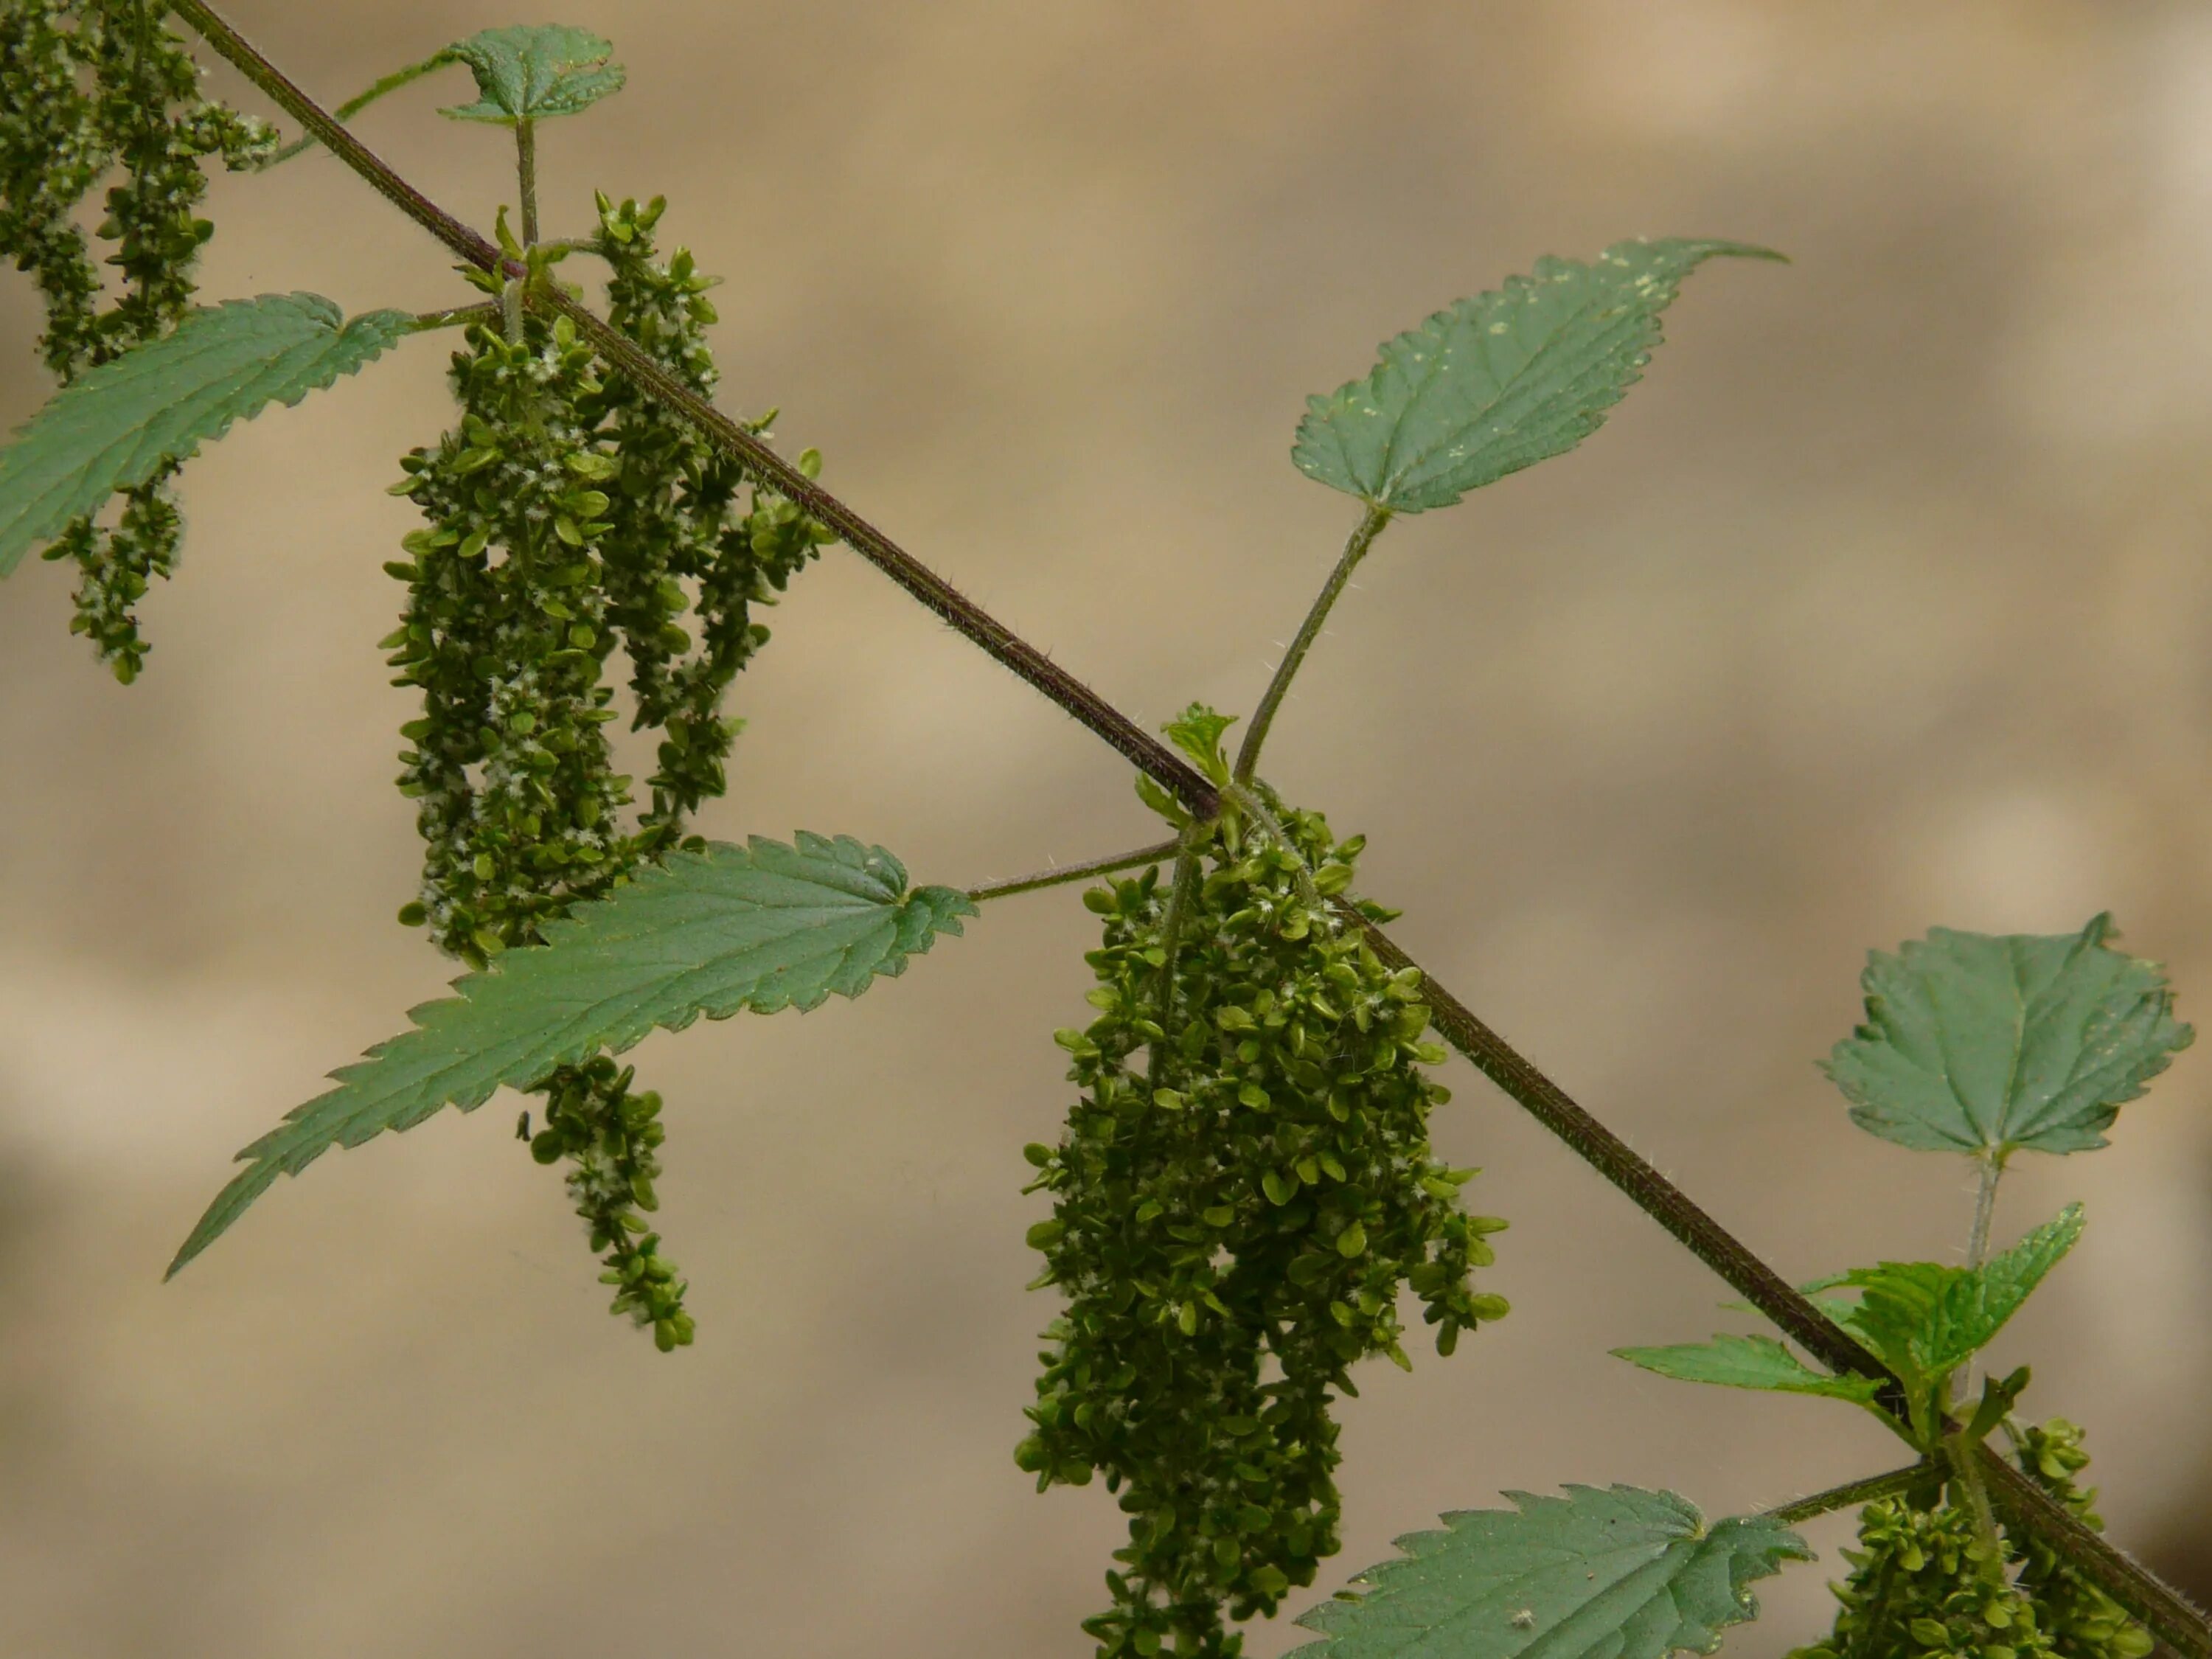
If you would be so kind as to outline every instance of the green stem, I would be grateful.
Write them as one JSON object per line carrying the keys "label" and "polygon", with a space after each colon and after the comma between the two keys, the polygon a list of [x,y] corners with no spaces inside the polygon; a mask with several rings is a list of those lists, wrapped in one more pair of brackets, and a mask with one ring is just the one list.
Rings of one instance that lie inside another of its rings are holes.
{"label": "green stem", "polygon": [[534,247],[538,243],[539,228],[537,185],[534,119],[526,116],[518,118],[514,126],[521,222],[521,239],[526,248]]}
{"label": "green stem", "polygon": [[1233,775],[1237,783],[1249,782],[1255,772],[1262,748],[1280,705],[1352,573],[1392,516],[1390,508],[1370,505],[1349,538],[1336,565],[1316,597],[1255,710],[1235,763]]}
{"label": "green stem", "polygon": [[1784,1525],[1795,1525],[1838,1510],[1856,1507],[1904,1493],[1929,1478],[1932,1465],[1925,1460],[1893,1471],[1833,1487],[1761,1512],[1767,1518]]}
{"label": "green stem", "polygon": [[1977,1443],[1970,1443],[1962,1432],[1945,1437],[1944,1455],[1955,1476],[1954,1486],[1964,1492],[1978,1535],[1987,1552],[1984,1571],[1994,1577],[2002,1577],[2005,1556],[1989,1492],[1981,1474],[1981,1461],[1975,1454],[1980,1449]]}
{"label": "green stem", "polygon": [[[337,106],[332,114],[335,120],[344,121],[383,96],[455,60],[447,52],[442,51],[430,58],[382,77],[362,93]],[[314,132],[309,131],[275,152],[263,165],[262,171],[293,158],[321,142]]]}
{"label": "green stem", "polygon": [[410,325],[410,331],[420,332],[465,325],[476,322],[498,319],[501,309],[496,302],[482,302],[416,314]]}
{"label": "green stem", "polygon": [[968,890],[966,896],[974,903],[1072,883],[1155,863],[1176,854],[1181,843],[1178,838],[1171,840],[1087,862],[1047,870],[1008,881],[988,884]]}
{"label": "green stem", "polygon": [[1979,1180],[1966,1264],[1970,1270],[1980,1267],[1986,1261],[1997,1188],[2005,1167],[2002,1155],[1987,1150],[1978,1156]]}
{"label": "green stem", "polygon": [[1162,925],[1163,959],[1158,974],[1158,1022],[1163,1035],[1148,1046],[1147,1079],[1149,1086],[1158,1088],[1162,1079],[1167,1046],[1173,1035],[1172,1019],[1175,985],[1184,923],[1198,894],[1201,845],[1213,832],[1213,825],[1192,823],[1180,834],[1167,908]]}

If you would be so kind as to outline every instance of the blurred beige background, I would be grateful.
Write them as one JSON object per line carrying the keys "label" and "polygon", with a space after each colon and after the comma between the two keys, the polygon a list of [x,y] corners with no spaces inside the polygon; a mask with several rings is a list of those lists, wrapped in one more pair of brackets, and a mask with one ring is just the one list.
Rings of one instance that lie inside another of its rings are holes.
{"label": "blurred beige background", "polygon": [[[1811,1062],[1852,1023],[1862,956],[1929,926],[2056,932],[2109,906],[2202,1019],[2212,994],[2212,12],[2196,3],[570,3],[559,14],[615,38],[631,89],[543,139],[550,228],[583,229],[592,188],[671,197],[668,228],[720,272],[726,399],[829,454],[829,480],[909,546],[1148,721],[1195,696],[1246,708],[1353,516],[1285,459],[1302,396],[1365,371],[1376,340],[1533,261],[1638,234],[1729,234],[1782,246],[1795,266],[1711,266],[1684,293],[1650,377],[1586,449],[1390,533],[1304,678],[1272,753],[1280,786],[1375,837],[1367,873],[1417,954],[1745,1236],[1800,1275],[1885,1254],[1956,1258],[1970,1207],[1963,1171],[1861,1136]],[[126,692],[67,634],[67,582],[33,562],[0,604],[0,1650],[14,1659],[557,1659],[589,1655],[1079,1655],[1119,1518],[1098,1490],[1036,1496],[1010,1462],[1048,1297],[1026,1294],[1023,1141],[1052,1136],[1068,1096],[1050,1030],[1081,1018],[1090,920],[1067,892],[1011,901],[862,1002],[654,1039],[640,1057],[672,1100],[665,1222],[702,1326],[696,1351],[668,1358],[610,1318],[557,1182],[512,1141],[513,1100],[323,1161],[167,1287],[159,1271],[240,1146],[449,976],[392,912],[411,892],[412,814],[389,786],[406,705],[374,648],[397,604],[380,565],[413,519],[380,489],[444,422],[441,343],[424,340],[333,393],[242,428],[190,471],[188,568],[146,606],[155,656]],[[1347,1407],[1348,1573],[1439,1510],[1569,1480],[1671,1484],[1714,1510],[1776,1501],[1893,1462],[1883,1437],[1819,1405],[1671,1387],[1603,1358],[1608,1346],[1700,1336],[1722,1293],[1704,1271],[1463,1066],[1439,1139],[1514,1226],[1489,1277],[1516,1314]],[[801,581],[737,706],[753,720],[711,833],[847,830],[891,844],[921,879],[964,883],[1104,853],[1153,834],[1109,752],[837,552]],[[2085,1194],[2091,1231],[2001,1354],[2036,1364],[2034,1407],[2087,1421],[2115,1534],[2210,1594],[2212,1144],[2203,1050],[2178,1064],[2100,1158],[2027,1161],[2004,1192],[2006,1235]],[[356,309],[466,297],[432,242],[322,156],[216,188],[209,294],[313,288]],[[234,16],[331,100],[511,8],[235,0]],[[512,190],[499,135],[432,115],[462,88],[433,81],[362,118],[371,142],[480,224]],[[1833,1520],[1730,1652],[1768,1656],[1816,1627],[1844,1531]],[[0,285],[5,422],[40,402],[26,283]]]}

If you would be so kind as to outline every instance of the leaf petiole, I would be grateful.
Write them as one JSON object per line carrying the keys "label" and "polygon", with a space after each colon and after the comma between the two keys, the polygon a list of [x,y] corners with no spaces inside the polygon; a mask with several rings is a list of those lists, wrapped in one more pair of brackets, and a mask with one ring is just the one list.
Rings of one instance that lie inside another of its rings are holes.
{"label": "leaf petiole", "polygon": [[1235,762],[1233,778],[1239,784],[1249,783],[1255,772],[1261,750],[1278,709],[1350,577],[1393,515],[1387,507],[1370,505],[1346,544],[1338,562],[1314,601],[1255,709]]}

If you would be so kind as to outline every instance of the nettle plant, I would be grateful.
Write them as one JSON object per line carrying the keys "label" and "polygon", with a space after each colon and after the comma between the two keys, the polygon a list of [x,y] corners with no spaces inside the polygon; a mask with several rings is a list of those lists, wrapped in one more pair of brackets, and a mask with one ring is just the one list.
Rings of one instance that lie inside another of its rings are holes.
{"label": "nettle plant", "polygon": [[[200,0],[9,0],[0,15],[0,243],[45,297],[44,361],[62,386],[0,453],[0,574],[34,547],[78,567],[76,628],[125,682],[147,662],[134,606],[176,561],[175,471],[234,421],[332,384],[416,334],[458,328],[447,430],[398,462],[422,521],[387,569],[404,590],[390,665],[422,698],[400,763],[425,850],[420,888],[399,915],[471,971],[258,1141],[177,1252],[173,1274],[224,1233],[282,1173],[511,1087],[526,1097],[517,1133],[565,1178],[613,1304],[666,1352],[694,1341],[683,1280],[653,1228],[662,1103],[619,1058],[653,1029],[858,996],[1000,900],[1079,881],[1100,926],[1090,1023],[1056,1032],[1076,1091],[1060,1139],[1024,1149],[1051,1212],[1029,1229],[1054,1316],[1014,1460],[1043,1487],[1102,1481],[1129,1519],[1090,1634],[1103,1656],[1228,1656],[1340,1547],[1336,1404],[1370,1356],[1410,1366],[1403,1318],[1417,1307],[1442,1356],[1508,1308],[1475,1281],[1504,1222],[1468,1209],[1472,1170],[1443,1167],[1427,1139],[1453,1048],[1713,1268],[1771,1330],[1617,1352],[1646,1370],[1696,1382],[1823,1396],[1875,1417],[1905,1444],[1904,1465],[1773,1510],[1712,1521],[1674,1492],[1582,1486],[1454,1516],[1304,1614],[1315,1659],[1644,1659],[1710,1650],[1757,1610],[1749,1586],[1810,1553],[1792,1525],[1845,1506],[1862,1511],[1833,1630],[1799,1658],[2136,1659],[2157,1647],[2212,1659],[2206,1617],[2100,1537],[2079,1429],[2020,1414],[2029,1370],[1984,1371],[1981,1354],[2081,1233],[2079,1206],[1993,1251],[1998,1179],[2015,1153],[2087,1152],[2190,1037],[2158,967],[2119,952],[2106,917],[2058,938],[1932,932],[1866,969],[1866,1020],[1826,1062],[1860,1127],[1905,1147],[1967,1158],[1980,1176],[1964,1262],[1879,1262],[1796,1286],[1745,1247],[1405,956],[1356,882],[1362,843],[1271,788],[1259,766],[1282,700],[1348,580],[1387,526],[1578,445],[1639,377],[1680,283],[1709,259],[1777,257],[1731,241],[1625,241],[1588,263],[1552,258],[1389,341],[1370,374],[1310,401],[1292,453],[1304,472],[1359,503],[1352,535],[1231,751],[1232,717],[1194,703],[1155,738],[970,602],[820,486],[818,454],[781,459],[768,426],[716,409],[709,276],[658,241],[664,204],[598,196],[587,234],[541,234],[535,124],[581,112],[623,85],[608,41],[573,27],[499,28],[453,44],[327,113]],[[1137,850],[981,887],[915,886],[890,853],[843,835],[708,843],[687,826],[726,786],[731,682],[769,636],[755,613],[832,544],[848,547],[1122,754],[1168,836]],[[205,162],[263,168],[319,143],[446,245],[478,297],[428,316],[341,310],[311,293],[191,305]],[[399,179],[340,123],[383,92],[453,65],[472,73],[477,96],[444,114],[508,130],[517,158],[518,213],[488,240]],[[179,25],[229,62],[303,131],[296,141],[207,100]],[[658,738],[644,784],[617,772],[607,727],[622,716]],[[555,269],[587,258],[605,271],[601,309]]]}

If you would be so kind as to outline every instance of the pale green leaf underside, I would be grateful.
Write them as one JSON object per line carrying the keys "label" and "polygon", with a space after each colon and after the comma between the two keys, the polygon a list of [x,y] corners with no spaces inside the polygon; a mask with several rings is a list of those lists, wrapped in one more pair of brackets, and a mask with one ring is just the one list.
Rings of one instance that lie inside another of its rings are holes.
{"label": "pale green leaf underside", "polygon": [[1931,1263],[1885,1263],[1845,1273],[1840,1282],[1860,1291],[1859,1303],[1841,1321],[1912,1387],[1942,1378],[1986,1346],[2080,1238],[2084,1224],[2083,1208],[2077,1203],[1976,1270]]}
{"label": "pale green leaf underside", "polygon": [[2193,1037],[2192,1029],[2173,1018],[2172,994],[2160,967],[2110,947],[2111,919],[2100,915],[2077,934],[1992,936],[1936,929],[1893,955],[1874,951],[1863,977],[1867,1022],[1835,1047],[1824,1068],[1852,1103],[1850,1117],[1862,1127],[1909,1148],[2004,1156],[2019,1148],[2063,1154],[2100,1147],[2120,1105],[2134,1099]]}
{"label": "pale green leaf underside", "polygon": [[441,110],[448,117],[512,125],[520,119],[539,119],[575,113],[621,89],[626,79],[623,66],[610,62],[612,43],[587,29],[560,25],[507,27],[483,31],[447,48],[441,58],[465,64],[475,76],[480,99],[475,103]]}
{"label": "pale green leaf underside", "polygon": [[412,326],[408,313],[380,310],[344,320],[334,303],[314,294],[295,293],[229,301],[188,313],[173,331],[88,371],[49,400],[0,452],[0,576],[10,573],[30,546],[58,534],[71,520],[98,510],[114,491],[145,483],[169,460],[185,458],[274,401],[289,405],[380,356]]}
{"label": "pale green leaf underside", "polygon": [[1776,1340],[1765,1336],[1719,1334],[1709,1343],[1615,1349],[1613,1354],[1644,1369],[1679,1380],[1753,1389],[1832,1397],[1863,1404],[1873,1401],[1882,1384],[1867,1376],[1828,1375],[1811,1368]]}
{"label": "pale green leaf underside", "polygon": [[1368,377],[1309,399],[1291,452],[1297,466],[1325,484],[1401,514],[1451,505],[1464,494],[1578,445],[1636,381],[1661,337],[1658,319],[1686,276],[1709,258],[1725,256],[1780,258],[1769,250],[1729,241],[1665,240],[1616,243],[1591,264],[1547,257],[1531,277],[1509,277],[1503,289],[1464,299],[1380,347],[1380,360]]}
{"label": "pale green leaf underside", "polygon": [[1445,1528],[1397,1539],[1402,1556],[1364,1572],[1354,1583],[1369,1587],[1357,1601],[1325,1601],[1297,1620],[1325,1638],[1295,1650],[1291,1659],[1662,1659],[1674,1652],[1711,1653],[1725,1626],[1756,1619],[1758,1608],[1747,1585],[1812,1553],[1793,1532],[1761,1516],[1726,1519],[1708,1528],[1696,1507],[1673,1492],[1570,1486],[1565,1498],[1507,1492],[1516,1510],[1459,1512],[1443,1516]]}
{"label": "pale green leaf underside", "polygon": [[528,1085],[560,1066],[633,1046],[655,1027],[680,1030],[698,1018],[817,1006],[831,994],[856,997],[879,975],[893,975],[975,908],[963,893],[939,886],[907,890],[904,868],[884,849],[800,832],[795,846],[755,836],[746,847],[716,844],[698,854],[680,854],[547,927],[544,946],[507,952],[493,969],[454,981],[459,995],[412,1009],[415,1027],[332,1075],[340,1086],[293,1110],[283,1125],[240,1152],[246,1166],[211,1204],[169,1267],[172,1275],[224,1231],[280,1174],[296,1174],[331,1146],[354,1147],[381,1132],[410,1128],[449,1104],[472,1110],[501,1085]]}

